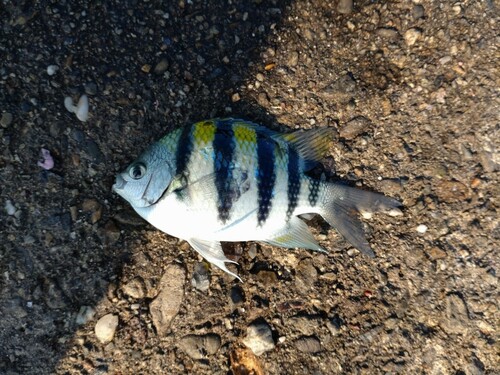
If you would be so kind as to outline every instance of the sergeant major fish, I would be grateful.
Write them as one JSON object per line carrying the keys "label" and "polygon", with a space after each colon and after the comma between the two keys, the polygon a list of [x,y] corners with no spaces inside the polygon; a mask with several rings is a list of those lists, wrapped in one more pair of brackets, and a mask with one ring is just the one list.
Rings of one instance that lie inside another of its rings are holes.
{"label": "sergeant major fish", "polygon": [[400,205],[398,201],[381,195],[313,178],[307,174],[327,151],[333,138],[333,129],[325,128],[281,134],[247,121],[234,119],[214,119],[196,123],[173,131],[152,145],[123,172],[117,176],[113,189],[131,204],[137,213],[157,228],[171,235],[185,240],[208,261],[235,277],[240,278],[226,268],[225,263],[231,262],[223,253],[220,241],[258,241],[287,248],[302,248],[324,251],[311,234],[301,215],[319,214],[357,249],[370,256],[375,256],[364,235],[357,213],[362,212],[390,211]]}

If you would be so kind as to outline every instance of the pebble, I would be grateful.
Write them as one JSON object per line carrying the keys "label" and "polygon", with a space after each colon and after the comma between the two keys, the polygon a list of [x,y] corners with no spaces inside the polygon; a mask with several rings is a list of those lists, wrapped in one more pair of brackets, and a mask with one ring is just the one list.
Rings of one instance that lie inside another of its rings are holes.
{"label": "pebble", "polygon": [[94,199],[85,199],[82,204],[82,208],[83,212],[87,213],[91,213],[91,223],[94,224],[100,220],[102,215],[102,208],[101,204]]}
{"label": "pebble", "polygon": [[253,323],[247,327],[247,335],[243,340],[243,344],[253,351],[253,353],[258,356],[266,352],[274,349],[275,344],[270,326],[264,321]]}
{"label": "pebble", "polygon": [[417,232],[422,234],[427,233],[425,232],[429,229],[428,228],[426,225],[422,224],[420,225],[418,225],[416,229]]}
{"label": "pebble", "polygon": [[422,33],[419,29],[415,28],[410,28],[412,29],[409,29],[405,32],[404,37],[405,41],[408,46],[413,46],[421,37]]}
{"label": "pebble", "polygon": [[263,82],[265,78],[263,74],[262,73],[258,73],[256,74],[256,78],[259,82]]}
{"label": "pebble", "polygon": [[295,341],[295,345],[298,350],[305,353],[317,353],[321,351],[322,350],[320,341],[317,337],[313,336],[309,336],[311,337],[302,337]]}
{"label": "pebble", "polygon": [[467,307],[464,300],[460,296],[456,294],[451,294],[446,297],[445,305],[446,307],[446,312],[445,317],[441,323],[441,325],[446,332],[450,334],[465,334],[468,327],[469,321],[469,316]]}
{"label": "pebble", "polygon": [[448,203],[459,202],[467,199],[469,195],[469,191],[466,185],[465,185],[460,182],[456,181],[442,180],[436,184],[434,190],[439,200]]}
{"label": "pebble", "polygon": [[8,112],[4,112],[6,113],[3,113],[1,118],[0,120],[0,124],[3,128],[7,128],[12,122],[13,118],[12,114]]}
{"label": "pebble", "polygon": [[5,201],[5,205],[4,207],[6,211],[9,216],[13,216],[16,212],[17,210],[13,203],[12,204],[11,200],[7,200]]}
{"label": "pebble", "polygon": [[414,20],[417,20],[424,17],[425,13],[425,10],[423,6],[419,4],[418,4],[414,6],[412,10],[412,16]]}
{"label": "pebble", "polygon": [[75,320],[77,325],[83,325],[92,320],[93,319],[95,315],[95,311],[92,307],[88,306],[82,306],[79,311],[77,315]]}
{"label": "pebble", "polygon": [[144,298],[146,294],[146,287],[144,281],[141,277],[136,277],[130,281],[122,286],[122,289],[125,294],[133,298],[138,299]]}
{"label": "pebble", "polygon": [[230,362],[232,373],[235,375],[264,375],[264,372],[257,357],[253,353],[252,351],[246,348],[236,348],[230,352]]}
{"label": "pebble", "polygon": [[49,65],[47,68],[47,74],[50,76],[54,75],[59,69],[60,68],[56,65]]}
{"label": "pebble", "polygon": [[110,220],[106,222],[107,223],[103,227],[98,230],[98,235],[101,241],[104,245],[109,246],[114,244],[119,240],[120,236],[120,231],[115,224],[113,220]]}
{"label": "pebble", "polygon": [[376,33],[381,37],[390,40],[394,40],[398,38],[399,38],[399,34],[397,30],[393,28],[387,27],[383,28],[381,28],[377,29]]}
{"label": "pebble", "polygon": [[362,116],[358,116],[350,120],[346,125],[341,128],[339,133],[340,137],[346,139],[351,140],[364,133],[370,128],[371,124],[370,120]]}
{"label": "pebble", "polygon": [[111,314],[107,314],[99,319],[95,326],[95,333],[98,340],[103,344],[110,343],[113,339],[119,320],[118,316]]}
{"label": "pebble", "polygon": [[89,114],[89,104],[87,95],[82,95],[79,100],[77,105],[75,106],[72,100],[69,96],[65,98],[64,103],[65,108],[70,112],[75,113],[78,119],[83,122],[87,121]]}
{"label": "pebble", "polygon": [[431,260],[436,260],[446,258],[446,252],[437,247],[432,247],[427,253],[427,254]]}
{"label": "pebble", "polygon": [[195,265],[195,267],[191,281],[191,285],[195,288],[201,291],[208,291],[210,284],[210,276],[207,263],[200,262]]}
{"label": "pebble", "polygon": [[92,96],[97,94],[97,87],[96,83],[92,82],[89,82],[84,85],[84,87],[85,93]]}
{"label": "pebble", "polygon": [[291,67],[293,67],[297,65],[298,64],[299,54],[297,51],[292,51],[294,52],[291,52],[289,57],[287,61],[287,65]]}
{"label": "pebble", "polygon": [[164,59],[161,60],[161,61],[157,63],[153,71],[154,71],[154,73],[159,75],[162,74],[168,69],[169,65],[168,60]]}
{"label": "pebble", "polygon": [[231,98],[232,102],[237,102],[241,100],[240,94],[238,93],[234,93]]}
{"label": "pebble", "polygon": [[178,313],[184,297],[184,288],[186,273],[182,267],[176,264],[170,264],[166,269],[159,285],[160,292],[150,305],[150,310],[153,322],[159,336],[163,336],[169,331],[170,325],[173,319]]}
{"label": "pebble", "polygon": [[183,351],[190,357],[193,359],[198,360],[206,358],[208,355],[212,355],[216,353],[219,349],[221,345],[221,339],[219,335],[211,333],[203,335],[196,335],[192,334],[185,336],[180,340],[179,344],[179,348]]}
{"label": "pebble", "polygon": [[353,8],[353,0],[339,0],[338,6],[337,7],[337,11],[342,14],[349,14],[352,12]]}

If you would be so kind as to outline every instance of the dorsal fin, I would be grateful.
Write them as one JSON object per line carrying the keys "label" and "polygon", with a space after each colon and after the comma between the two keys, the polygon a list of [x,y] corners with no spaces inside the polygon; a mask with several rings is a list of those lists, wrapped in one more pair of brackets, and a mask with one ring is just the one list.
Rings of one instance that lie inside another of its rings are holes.
{"label": "dorsal fin", "polygon": [[306,170],[310,169],[326,155],[334,139],[336,132],[334,128],[318,128],[320,129],[315,129],[303,131],[298,131],[291,133],[280,135],[278,137],[292,145],[292,146],[307,163],[305,169]]}

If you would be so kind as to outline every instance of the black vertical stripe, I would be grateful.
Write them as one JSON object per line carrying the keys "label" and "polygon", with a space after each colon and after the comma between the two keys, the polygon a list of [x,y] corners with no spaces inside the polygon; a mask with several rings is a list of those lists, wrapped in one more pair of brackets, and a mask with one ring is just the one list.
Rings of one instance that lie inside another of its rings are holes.
{"label": "black vertical stripe", "polygon": [[309,192],[308,199],[311,206],[314,207],[316,206],[318,200],[319,194],[320,181],[315,179],[310,178],[309,181]]}
{"label": "black vertical stripe", "polygon": [[234,196],[233,171],[233,161],[235,146],[235,142],[234,133],[230,121],[219,121],[216,122],[216,129],[213,143],[214,155],[215,187],[216,186],[218,200],[217,205],[219,220],[224,223],[229,220],[232,206],[237,197]]}
{"label": "black vertical stripe", "polygon": [[297,152],[294,149],[290,148],[288,150],[288,187],[287,191],[288,205],[286,216],[288,221],[290,219],[294,211],[297,206],[300,192],[300,180],[299,161],[299,157]]}
{"label": "black vertical stripe", "polygon": [[275,158],[274,151],[275,143],[267,137],[257,134],[257,146],[258,168],[257,172],[258,192],[258,225],[262,226],[266,221],[269,216],[271,210],[273,193],[276,180],[275,165]]}
{"label": "black vertical stripe", "polygon": [[183,175],[187,170],[188,165],[191,154],[193,150],[193,143],[192,130],[193,126],[189,125],[184,127],[179,138],[178,146],[176,152],[176,176]]}

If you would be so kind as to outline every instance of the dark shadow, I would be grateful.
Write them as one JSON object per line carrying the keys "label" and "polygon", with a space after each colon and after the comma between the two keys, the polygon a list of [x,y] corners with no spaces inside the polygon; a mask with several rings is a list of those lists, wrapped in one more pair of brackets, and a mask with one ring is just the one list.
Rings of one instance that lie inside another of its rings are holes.
{"label": "dark shadow", "polygon": [[[253,74],[263,70],[261,53],[269,46],[267,39],[286,14],[289,1],[182,1],[42,2],[23,1],[1,6],[2,28],[0,35],[0,104],[0,109],[13,115],[13,122],[1,130],[4,144],[1,157],[2,199],[10,199],[19,212],[12,217],[1,213],[0,277],[2,322],[0,326],[0,374],[48,374],[56,371],[58,363],[75,340],[75,316],[83,306],[95,307],[114,290],[123,268],[134,250],[127,247],[132,231],[143,231],[132,238],[139,239],[149,227],[137,225],[127,213],[127,204],[110,191],[116,172],[130,162],[149,144],[168,131],[189,122],[217,116],[238,116],[269,124],[276,123],[253,99],[237,98],[241,86],[254,81]],[[85,91],[90,97],[91,119],[83,124],[63,108],[64,96],[71,95],[75,101]],[[55,168],[46,172],[36,165],[41,146],[50,150],[55,159]],[[60,69],[53,75],[47,75],[48,65],[55,65]],[[81,373],[92,372],[78,365],[72,370]],[[91,344],[86,343],[85,351],[98,350]]]}

